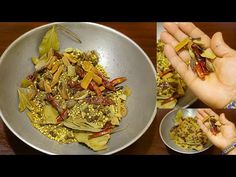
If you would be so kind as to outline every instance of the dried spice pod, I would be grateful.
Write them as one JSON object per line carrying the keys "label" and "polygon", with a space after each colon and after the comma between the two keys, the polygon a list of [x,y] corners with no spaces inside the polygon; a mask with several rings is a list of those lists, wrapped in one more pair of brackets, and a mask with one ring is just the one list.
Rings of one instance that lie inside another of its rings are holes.
{"label": "dried spice pod", "polygon": [[213,135],[217,135],[220,131],[219,128],[220,130],[221,123],[217,120],[215,116],[207,116],[203,119],[203,123],[208,122],[210,127],[209,128]]}
{"label": "dried spice pod", "polygon": [[197,74],[200,79],[204,80],[205,79],[205,75],[200,64],[200,62],[196,62],[196,64],[194,70]]}
{"label": "dried spice pod", "polygon": [[216,119],[214,119],[210,118],[209,123],[210,121],[210,131],[211,131],[213,135],[217,135],[219,132],[218,128],[216,124],[217,120],[216,122]]}
{"label": "dried spice pod", "polygon": [[212,61],[213,60],[217,57],[216,56],[210,48],[206,49],[204,48],[204,44],[201,40],[201,38],[186,38],[177,45],[176,44],[175,51],[177,52],[181,50],[182,49],[187,48],[191,59],[190,60],[190,61],[185,64],[190,65],[191,69],[197,74],[200,79],[204,80],[206,76],[215,71]]}

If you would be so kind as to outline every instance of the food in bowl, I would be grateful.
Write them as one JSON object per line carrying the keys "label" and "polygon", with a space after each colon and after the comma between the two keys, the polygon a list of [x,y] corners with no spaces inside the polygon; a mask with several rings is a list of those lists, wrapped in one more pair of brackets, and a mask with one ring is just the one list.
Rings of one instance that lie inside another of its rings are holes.
{"label": "food in bowl", "polygon": [[60,46],[57,30],[61,29],[78,39],[73,33],[61,26],[54,25],[44,36],[39,47],[39,57],[32,57],[32,61],[35,67],[35,72],[29,75],[21,81],[21,85],[18,89],[19,101],[19,112],[27,111],[27,114],[34,127],[47,137],[61,143],[72,143],[77,142],[85,144],[94,151],[99,151],[107,148],[107,144],[110,138],[110,134],[120,130],[115,129],[119,124],[122,118],[126,116],[127,112],[126,101],[131,92],[128,86],[117,86],[126,81],[126,77],[122,77],[110,80],[107,73],[99,63],[99,54],[95,51],[82,51],[78,49],[68,48],[62,53],[59,52]]}
{"label": "food in bowl", "polygon": [[183,117],[183,113],[181,109],[177,112],[175,119],[175,126],[171,128],[170,132],[170,136],[173,141],[174,141],[176,145],[186,150],[194,150],[199,151],[203,150],[205,145],[208,143],[208,139],[204,132],[201,129],[197,123],[197,122],[196,118],[192,117]]}
{"label": "food in bowl", "polygon": [[216,56],[210,48],[208,48],[206,49],[201,41],[201,38],[195,38],[197,39],[191,38],[190,37],[183,40],[178,44],[176,45],[175,50],[177,52],[178,52],[184,49],[188,50],[190,57],[191,57],[189,62],[185,64],[190,65],[191,69],[195,72],[200,79],[204,80],[206,76],[215,71],[214,67],[212,63],[216,57]]}
{"label": "food in bowl", "polygon": [[180,76],[171,65],[164,53],[164,45],[165,45],[160,39],[157,44],[157,107],[160,108],[173,108],[176,106],[178,99],[184,96],[187,88],[186,84],[184,82]]}

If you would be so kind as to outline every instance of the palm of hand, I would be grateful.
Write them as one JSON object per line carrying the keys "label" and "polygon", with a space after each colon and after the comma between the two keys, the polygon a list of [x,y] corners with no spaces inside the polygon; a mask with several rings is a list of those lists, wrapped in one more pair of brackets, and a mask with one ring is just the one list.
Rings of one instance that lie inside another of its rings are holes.
{"label": "palm of hand", "polygon": [[216,135],[211,137],[211,140],[213,144],[214,144],[221,149],[223,149],[227,146],[232,143],[233,139],[234,141],[236,137],[235,128],[235,127],[232,123],[232,125],[223,125],[221,128],[221,132]]}
{"label": "palm of hand", "polygon": [[[236,98],[236,51],[232,49],[224,43],[221,33],[215,33],[211,39],[204,33],[193,24],[191,23],[179,23],[178,25],[174,23],[165,23],[164,26],[166,31],[161,33],[161,39],[166,43],[164,51],[166,56],[188,86],[199,99],[208,105],[214,108],[222,108],[228,104],[231,101]],[[199,79],[197,75],[188,67],[187,67],[185,63],[190,57],[187,51],[182,51],[177,55],[174,48],[178,43],[184,39],[189,36],[193,38],[200,37],[206,48],[211,48],[218,58],[213,61],[213,64],[215,68],[215,72],[211,73],[203,80]]]}
{"label": "palm of hand", "polygon": [[193,90],[196,90],[195,93],[200,99],[209,105],[213,107],[221,108],[223,107],[228,103],[235,98],[236,92],[236,74],[235,70],[236,66],[236,56],[234,57],[233,57],[216,58],[214,62],[215,70],[217,70],[213,73],[212,73],[203,81],[198,78],[195,78],[191,84]]}
{"label": "palm of hand", "polygon": [[[224,114],[218,115],[213,111],[210,109],[198,109],[196,116],[197,117],[197,121],[200,127],[207,136],[212,143],[216,146],[222,150],[233,143],[236,142],[236,131],[234,123],[233,123],[227,119],[226,118]],[[216,134],[213,134],[212,129],[211,131],[211,126],[208,121],[204,121],[207,116],[213,116],[221,124],[219,128],[220,131]]]}

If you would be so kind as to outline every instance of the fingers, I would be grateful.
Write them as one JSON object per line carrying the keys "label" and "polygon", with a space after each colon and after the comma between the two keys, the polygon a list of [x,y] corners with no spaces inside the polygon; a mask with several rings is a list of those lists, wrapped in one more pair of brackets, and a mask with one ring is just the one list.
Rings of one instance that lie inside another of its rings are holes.
{"label": "fingers", "polygon": [[218,117],[218,113],[217,115],[212,109],[204,109],[204,111],[210,116],[214,116],[217,120],[219,116]]}
{"label": "fingers", "polygon": [[218,121],[218,117],[219,117],[215,112],[210,109],[198,109],[197,114],[198,115],[196,115],[199,120],[202,121],[202,122],[205,126],[206,128],[210,128],[210,126],[209,122],[203,122],[205,118],[209,116],[214,116]]}
{"label": "fingers", "polygon": [[224,41],[222,35],[222,33],[220,32],[218,32],[214,34],[211,41],[211,47],[213,51],[217,56],[222,57],[226,56],[230,56],[236,53],[235,52],[235,51],[228,46]]}
{"label": "fingers", "polygon": [[209,139],[213,136],[213,135],[210,130],[206,127],[200,119],[198,119],[197,122],[200,127],[205,134],[206,134]]}
{"label": "fingers", "polygon": [[169,23],[164,23],[163,26],[167,31],[169,33],[176,39],[180,42],[181,41],[188,37],[188,36],[179,29],[178,25],[172,22],[167,22]]}
{"label": "fingers", "polygon": [[226,118],[224,113],[223,113],[221,114],[220,115],[219,120],[221,124],[226,125],[232,124],[232,122],[231,122],[227,119]]}
{"label": "fingers", "polygon": [[207,122],[203,122],[205,118],[206,117],[201,115],[203,114],[200,114],[198,111],[196,115],[196,116],[198,120],[199,120],[204,124],[206,128],[209,128],[210,126],[211,125]]}
{"label": "fingers", "polygon": [[[170,45],[174,48],[179,42],[171,35],[167,32],[165,31],[161,33],[161,39],[165,44],[169,44]],[[187,50],[182,50],[177,54],[180,56],[182,60],[186,62],[190,60],[190,56]]]}
{"label": "fingers", "polygon": [[198,111],[196,115],[197,119],[200,119],[202,122],[204,120],[204,116],[202,116]]}
{"label": "fingers", "polygon": [[210,38],[202,31],[198,28],[192,23],[188,22],[181,22],[177,24],[173,23],[164,23],[163,25],[164,27],[167,31],[169,33],[177,40],[179,41],[179,42],[183,40],[189,36],[193,38],[201,38],[201,40],[204,44],[204,47],[208,48],[209,46],[210,48]]}
{"label": "fingers", "polygon": [[163,42],[172,46],[173,47],[175,47],[178,43],[178,42],[173,36],[168,33],[169,32],[163,31],[165,32],[162,32],[160,37]]}
{"label": "fingers", "polygon": [[172,65],[175,69],[180,75],[186,83],[187,85],[191,85],[191,82],[198,78],[193,72],[190,68],[189,70],[188,67],[180,58],[176,53],[172,46],[168,45],[165,45],[164,52],[166,56],[169,60]]}
{"label": "fingers", "polygon": [[[161,40],[165,43],[170,45],[174,48],[179,42],[185,39],[189,36],[193,38],[201,38],[202,42],[204,43],[205,47],[209,47],[210,45],[210,38],[192,23],[178,23],[178,24],[171,22],[166,22],[168,23],[163,23],[163,26],[166,30],[166,32],[162,32],[161,36]],[[187,50],[182,50],[184,51],[180,51],[178,54],[182,60],[186,62],[190,60],[191,57],[190,56]]]}
{"label": "fingers", "polygon": [[209,109],[198,109],[198,112],[201,116],[205,118],[207,116],[213,116],[218,119],[219,116],[213,111],[212,110],[208,108]]}
{"label": "fingers", "polygon": [[193,38],[201,38],[201,40],[206,48],[210,47],[210,38],[203,32],[192,23],[188,22],[180,22],[182,23],[178,23],[178,26],[184,33]]}
{"label": "fingers", "polygon": [[198,109],[198,113],[201,117],[202,119],[200,120],[202,120],[209,115],[205,112],[205,109]]}

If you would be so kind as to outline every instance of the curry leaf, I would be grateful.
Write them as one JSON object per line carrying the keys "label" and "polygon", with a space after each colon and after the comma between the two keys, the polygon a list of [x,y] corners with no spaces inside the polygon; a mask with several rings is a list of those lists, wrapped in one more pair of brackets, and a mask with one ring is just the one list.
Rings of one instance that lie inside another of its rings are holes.
{"label": "curry leaf", "polygon": [[107,149],[107,142],[108,142],[110,138],[110,134],[108,134],[98,137],[90,139],[88,138],[90,134],[91,135],[93,134],[89,133],[84,133],[80,132],[82,133],[75,133],[75,138],[76,138],[78,142],[83,143],[85,144],[93,150],[96,151],[100,151],[106,149]]}
{"label": "curry leaf", "polygon": [[29,96],[28,95],[31,90],[32,89],[19,88],[21,89],[16,90],[18,91],[19,99],[19,105],[18,107],[20,112],[23,112],[27,107],[30,111],[31,110],[33,109],[33,105],[31,103],[29,99]]}
{"label": "curry leaf", "polygon": [[56,29],[56,27],[54,26],[48,31],[47,32],[43,38],[39,47],[39,53],[40,57],[49,51],[51,48],[57,51],[59,50],[60,46],[60,44],[58,36]]}

